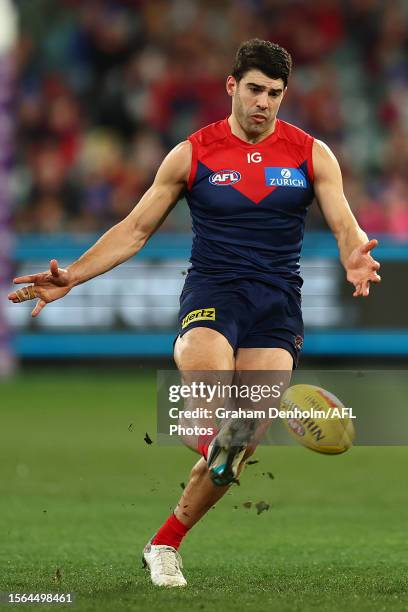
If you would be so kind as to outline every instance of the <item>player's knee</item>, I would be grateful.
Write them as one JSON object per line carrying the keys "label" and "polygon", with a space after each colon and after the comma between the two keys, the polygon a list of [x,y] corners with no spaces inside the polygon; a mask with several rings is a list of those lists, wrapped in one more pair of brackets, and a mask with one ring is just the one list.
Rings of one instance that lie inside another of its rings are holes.
{"label": "player's knee", "polygon": [[174,356],[176,364],[179,369],[184,371],[189,370],[201,371],[202,370],[234,370],[234,357],[233,350],[227,339],[223,335],[216,331],[208,328],[193,328],[181,337],[178,338],[175,345]]}

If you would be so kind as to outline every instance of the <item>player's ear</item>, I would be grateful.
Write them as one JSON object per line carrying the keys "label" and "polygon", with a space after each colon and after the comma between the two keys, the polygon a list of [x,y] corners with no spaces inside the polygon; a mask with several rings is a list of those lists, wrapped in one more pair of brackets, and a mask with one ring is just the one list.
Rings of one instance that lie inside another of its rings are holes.
{"label": "player's ear", "polygon": [[231,75],[230,74],[227,78],[226,83],[226,90],[229,96],[232,97],[236,91],[237,83],[236,78]]}

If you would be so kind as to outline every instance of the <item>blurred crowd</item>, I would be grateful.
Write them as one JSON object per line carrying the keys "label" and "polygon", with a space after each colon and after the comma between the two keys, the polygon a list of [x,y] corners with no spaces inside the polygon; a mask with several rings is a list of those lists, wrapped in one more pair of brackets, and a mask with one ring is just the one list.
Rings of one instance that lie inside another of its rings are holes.
{"label": "blurred crowd", "polygon": [[[13,185],[15,225],[20,232],[100,232],[125,216],[150,184],[158,166],[167,151],[193,131],[228,114],[230,106],[224,84],[240,42],[256,36],[278,42],[292,53],[295,68],[279,117],[305,129],[328,144],[338,156],[343,170],[346,194],[362,226],[371,234],[387,232],[400,239],[408,239],[408,55],[407,42],[408,4],[402,0],[184,0],[37,0],[33,2],[17,1],[20,17],[20,34],[17,51],[17,145]],[[186,231],[191,227],[187,207],[181,202],[165,223],[167,231]],[[317,230],[325,226],[315,206],[310,216],[310,225]]]}

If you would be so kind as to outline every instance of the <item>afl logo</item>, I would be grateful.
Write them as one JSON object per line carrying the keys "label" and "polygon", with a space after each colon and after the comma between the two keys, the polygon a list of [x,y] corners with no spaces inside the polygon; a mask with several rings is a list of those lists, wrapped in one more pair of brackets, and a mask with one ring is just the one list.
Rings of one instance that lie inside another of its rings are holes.
{"label": "afl logo", "polygon": [[209,181],[212,185],[219,186],[226,186],[231,185],[241,180],[241,175],[238,171],[232,170],[222,170],[215,172],[209,177]]}
{"label": "afl logo", "polygon": [[289,179],[291,176],[291,171],[289,169],[285,168],[284,167],[281,171],[281,176],[286,179]]}

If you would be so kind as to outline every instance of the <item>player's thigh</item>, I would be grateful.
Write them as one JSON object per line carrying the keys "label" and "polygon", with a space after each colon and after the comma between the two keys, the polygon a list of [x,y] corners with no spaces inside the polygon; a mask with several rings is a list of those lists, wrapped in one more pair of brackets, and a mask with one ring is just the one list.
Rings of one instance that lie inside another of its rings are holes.
{"label": "player's thigh", "polygon": [[231,371],[235,369],[235,362],[233,349],[227,338],[217,331],[206,327],[194,327],[176,339],[174,350],[174,357],[177,367],[182,371],[194,370],[197,371],[212,370],[216,371],[218,370]]}
{"label": "player's thigh", "polygon": [[[236,361],[236,369],[240,374],[240,378],[241,382],[251,388],[255,388],[266,385],[271,388],[275,386],[278,388],[281,395],[289,385],[293,364],[293,357],[286,349],[280,348],[241,348],[237,350]],[[253,453],[258,445],[264,437],[271,423],[270,418],[264,418],[258,420],[251,442],[247,447],[244,459],[245,460]],[[265,399],[255,403],[253,407],[264,411],[267,415],[271,400]]]}
{"label": "player's thigh", "polygon": [[[241,384],[252,390],[250,396],[252,398],[250,408],[258,409],[268,414],[271,401],[278,401],[289,385],[291,379],[293,364],[293,358],[290,352],[283,348],[276,347],[272,348],[239,348],[236,355],[236,375]],[[261,436],[265,432],[270,422],[269,418],[259,421]],[[270,395],[267,393],[258,393],[261,388],[270,388]]]}
{"label": "player's thigh", "polygon": [[251,370],[260,370],[277,371],[281,370],[291,371],[293,367],[293,357],[286,349],[280,348],[239,348],[236,355],[235,368],[240,371]]}
{"label": "player's thigh", "polygon": [[[220,383],[231,384],[234,373],[234,356],[232,347],[226,338],[219,332],[210,328],[202,327],[194,327],[177,338],[174,349],[174,356],[176,364],[181,373],[182,381],[184,385],[192,386],[194,384],[204,383],[205,387]],[[194,395],[184,401],[184,412],[189,410],[189,418],[184,416],[178,420],[182,430],[181,437],[184,443],[193,450],[198,450],[199,436],[196,432],[196,428],[209,431],[217,429],[217,422],[214,416],[215,408],[220,407],[218,398],[209,399],[204,392],[200,391],[199,396]],[[208,409],[208,415],[202,416],[202,412],[195,409],[204,407]]]}

